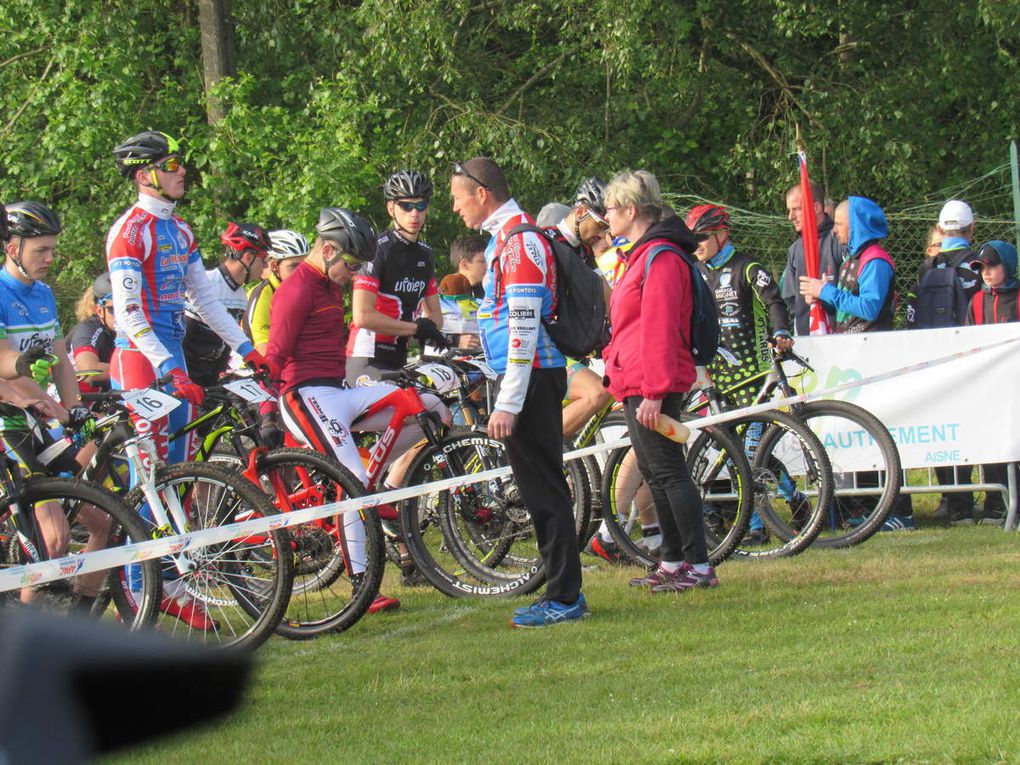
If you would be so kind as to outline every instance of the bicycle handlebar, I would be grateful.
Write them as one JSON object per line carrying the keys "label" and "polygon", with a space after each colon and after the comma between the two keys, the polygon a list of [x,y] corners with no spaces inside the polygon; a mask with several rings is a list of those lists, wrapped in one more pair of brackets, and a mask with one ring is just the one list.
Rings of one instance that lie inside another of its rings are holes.
{"label": "bicycle handlebar", "polygon": [[806,360],[791,349],[783,351],[778,350],[774,339],[769,339],[768,344],[773,353],[773,357],[779,362],[786,361],[792,361],[808,371],[814,371],[810,364]]}
{"label": "bicycle handlebar", "polygon": [[[109,390],[111,391],[89,392],[84,392],[79,395],[82,402],[109,402],[116,403],[121,401],[125,393],[132,392],[125,390]],[[160,388],[172,380],[172,375],[166,375],[157,379],[146,388],[152,389]]]}

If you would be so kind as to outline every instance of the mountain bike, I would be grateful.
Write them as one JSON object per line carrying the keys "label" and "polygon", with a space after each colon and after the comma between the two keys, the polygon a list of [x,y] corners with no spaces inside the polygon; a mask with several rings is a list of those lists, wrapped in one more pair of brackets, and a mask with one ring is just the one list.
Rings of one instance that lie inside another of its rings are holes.
{"label": "mountain bike", "polygon": [[[544,572],[531,521],[512,474],[469,483],[403,501],[399,505],[400,535],[418,569],[431,584],[450,596],[498,597],[534,591],[544,582]],[[378,439],[368,457],[369,490],[387,456],[386,450],[398,434],[405,417],[414,416],[425,434],[425,443],[409,465],[402,485],[415,486],[441,479],[466,477],[509,466],[503,443],[477,431],[455,429],[445,434],[421,402],[420,393],[428,391],[442,396],[451,392],[454,382],[436,385],[441,376],[434,369],[423,374],[417,366],[383,376],[401,387],[375,404],[365,416],[386,410],[392,411],[389,427]],[[567,463],[564,468],[574,503],[575,518],[581,517],[586,498],[579,496],[583,480],[577,466]]]}
{"label": "mountain bike", "polygon": [[[864,542],[879,530],[897,501],[902,480],[899,452],[887,427],[870,412],[851,402],[827,399],[791,405],[788,413],[805,424],[819,437],[830,463],[834,480],[833,500],[825,506],[825,516],[819,533],[812,543],[817,548],[841,548]],[[773,351],[772,369],[755,398],[755,403],[768,401],[777,391],[788,398],[797,395],[784,368],[784,362],[794,363],[802,374],[813,370],[806,360],[789,350],[784,352]],[[775,525],[781,537],[787,537],[796,530],[791,517]]]}
{"label": "mountain bike", "polygon": [[[726,508],[715,523],[706,523],[705,532],[710,561],[714,566],[731,555],[743,537],[750,521],[753,497],[753,472],[741,442],[731,431],[719,424],[702,429],[685,447],[686,459],[692,480],[699,488],[704,506]],[[642,544],[642,509],[634,500],[643,481],[629,445],[609,452],[603,476],[602,493],[603,503],[602,516],[614,540],[625,557],[635,564],[653,566],[659,560],[654,552]]]}
{"label": "mountain bike", "polygon": [[[155,561],[148,561],[138,566],[135,598],[129,597],[123,567],[77,575],[81,563],[75,559],[83,554],[143,541],[148,537],[142,524],[129,506],[112,492],[78,479],[49,476],[22,478],[20,467],[0,450],[0,564],[7,567],[52,560],[37,521],[35,508],[59,508],[66,518],[68,527],[67,544],[59,555],[60,571],[67,577],[36,586],[29,580],[19,594],[24,604],[53,611],[72,612],[109,620],[131,629],[147,628],[154,622],[161,597],[159,570]],[[18,591],[4,592],[1,601],[10,608],[18,598]]]}
{"label": "mountain bike", "polygon": [[[152,424],[182,402],[160,391],[161,380],[148,389],[89,394],[85,398],[111,409],[112,415],[99,420],[97,459],[84,470],[83,479],[109,479],[111,464],[130,464],[136,476],[136,485],[125,495],[125,502],[136,510],[149,537],[155,538],[187,534],[275,513],[272,503],[255,486],[223,465],[196,462],[167,465],[159,458],[151,432]],[[192,549],[185,547],[160,560],[165,592],[156,626],[163,631],[188,640],[232,648],[255,648],[267,639],[276,627],[289,601],[293,572],[290,534],[280,529],[261,535],[239,537],[223,543]],[[135,591],[135,570],[128,567],[129,591]]]}

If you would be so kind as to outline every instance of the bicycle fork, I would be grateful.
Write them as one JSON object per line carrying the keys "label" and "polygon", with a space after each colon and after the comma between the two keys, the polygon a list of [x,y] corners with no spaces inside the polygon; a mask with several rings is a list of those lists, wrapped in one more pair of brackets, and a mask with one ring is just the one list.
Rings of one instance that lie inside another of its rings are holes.
{"label": "bicycle fork", "polygon": [[[177,492],[172,489],[161,493],[157,490],[155,478],[157,467],[160,463],[154,442],[145,436],[128,439],[124,444],[124,450],[139,480],[139,487],[145,497],[154,522],[151,538],[156,539],[174,535],[176,529],[177,533],[184,534],[188,533],[188,521]],[[196,569],[196,564],[184,551],[175,555],[169,556],[178,572],[182,576]]]}

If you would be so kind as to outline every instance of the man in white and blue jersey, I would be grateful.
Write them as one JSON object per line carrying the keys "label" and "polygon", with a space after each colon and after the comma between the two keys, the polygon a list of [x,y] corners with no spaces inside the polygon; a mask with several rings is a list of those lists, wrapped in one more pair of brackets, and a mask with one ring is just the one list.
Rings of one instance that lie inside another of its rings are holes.
{"label": "man in white and blue jersey", "polygon": [[[38,202],[24,201],[5,206],[9,225],[3,247],[5,259],[0,275],[0,377],[5,378],[0,397],[0,445],[25,476],[78,472],[74,448],[61,449],[44,425],[50,417],[78,427],[89,419],[89,411],[81,406],[74,372],[64,346],[55,300],[51,289],[42,281],[52,264],[61,224],[55,212]],[[71,532],[60,503],[42,502],[33,511],[50,559],[65,554]],[[80,608],[90,609],[98,591],[95,579],[79,577],[72,586]],[[91,534],[85,549],[100,549],[100,534],[93,534],[88,514],[81,516]],[[52,379],[60,397],[59,405],[42,390]],[[21,601],[33,600],[33,589],[22,590]]]}

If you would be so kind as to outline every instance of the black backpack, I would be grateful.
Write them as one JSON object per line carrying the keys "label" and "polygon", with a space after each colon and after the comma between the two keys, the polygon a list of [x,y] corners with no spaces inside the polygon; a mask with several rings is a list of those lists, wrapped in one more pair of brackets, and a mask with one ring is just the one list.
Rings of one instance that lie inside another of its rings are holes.
{"label": "black backpack", "polygon": [[712,360],[718,351],[720,336],[720,327],[715,297],[691,256],[673,245],[662,244],[653,248],[646,257],[643,279],[647,277],[648,271],[655,256],[664,251],[676,252],[687,263],[690,272],[693,298],[690,333],[691,352],[696,365],[705,366]]}
{"label": "black backpack", "polygon": [[936,328],[961,326],[965,325],[970,299],[960,283],[957,270],[968,256],[973,257],[971,250],[967,249],[958,257],[938,267],[929,268],[919,279],[914,304],[913,325],[918,328]]}
{"label": "black backpack", "polygon": [[536,225],[525,223],[517,226],[508,233],[504,242],[513,236],[526,232],[533,232],[542,237],[548,242],[553,252],[557,269],[555,314],[550,320],[542,319],[542,324],[561,353],[574,359],[582,359],[604,346],[608,338],[604,279],[586,264],[580,256],[568,245],[553,238]]}

